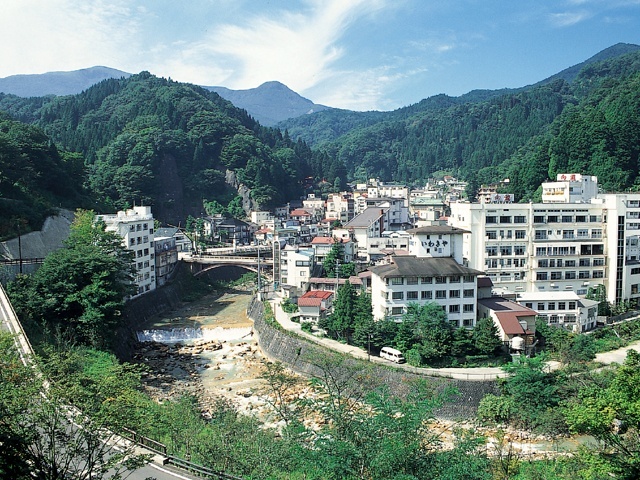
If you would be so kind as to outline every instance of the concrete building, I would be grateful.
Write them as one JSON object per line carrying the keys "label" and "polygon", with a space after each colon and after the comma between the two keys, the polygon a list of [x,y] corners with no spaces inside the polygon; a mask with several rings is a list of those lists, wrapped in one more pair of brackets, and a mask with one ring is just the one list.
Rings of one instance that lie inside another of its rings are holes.
{"label": "concrete building", "polygon": [[337,239],[333,237],[325,237],[317,236],[312,239],[311,244],[314,251],[315,260],[318,264],[322,263],[331,250],[336,241],[342,243],[344,250],[344,256],[340,261],[343,263],[348,263],[352,262],[355,256],[355,247],[354,243],[348,239]]}
{"label": "concrete building", "polygon": [[482,272],[468,268],[457,263],[455,259],[450,257],[438,257],[419,258],[412,256],[393,257],[391,264],[370,267],[372,277],[371,286],[373,315],[376,321],[388,317],[398,320],[406,313],[408,304],[412,303],[423,304],[435,302],[441,306],[447,314],[449,322],[455,327],[463,326],[469,328],[474,328],[476,318],[477,278]]}
{"label": "concrete building", "polygon": [[583,298],[590,288],[604,285],[608,302],[616,304],[626,300],[637,306],[640,296],[640,193],[597,194],[597,179],[574,174],[558,175],[558,181],[543,184],[544,197],[549,202],[521,204],[495,203],[452,203],[449,224],[470,230],[472,234],[465,240],[464,257],[471,267],[485,270],[499,291],[514,293],[557,292],[573,292]]}
{"label": "concrete building", "polygon": [[140,206],[124,211],[120,211],[113,215],[97,215],[97,219],[102,220],[106,225],[106,230],[114,232],[121,237],[126,248],[134,252],[135,280],[137,292],[134,297],[156,289],[154,235],[154,221],[150,206]]}
{"label": "concrete building", "polygon": [[280,276],[280,282],[282,286],[287,285],[296,289],[297,293],[301,293],[307,290],[309,281],[312,276],[315,265],[313,249],[304,249],[289,245],[286,245],[280,252],[281,265]]}
{"label": "concrete building", "polygon": [[155,232],[154,240],[155,260],[155,266],[156,284],[158,287],[165,284],[170,274],[172,273],[178,262],[178,252],[176,244],[176,238],[172,235],[162,236],[161,228]]}
{"label": "concrete building", "polygon": [[522,293],[517,295],[516,302],[525,307],[536,310],[538,317],[545,319],[551,325],[560,326],[575,332],[583,332],[595,328],[597,320],[597,316],[598,302],[581,298],[574,292],[534,292],[530,293]]}

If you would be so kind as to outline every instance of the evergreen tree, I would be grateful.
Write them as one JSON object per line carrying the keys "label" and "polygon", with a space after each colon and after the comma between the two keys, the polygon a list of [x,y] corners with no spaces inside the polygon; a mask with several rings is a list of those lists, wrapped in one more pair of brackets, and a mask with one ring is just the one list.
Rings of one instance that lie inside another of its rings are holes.
{"label": "evergreen tree", "polygon": [[499,337],[498,329],[492,318],[487,318],[489,317],[478,320],[472,334],[473,344],[479,353],[485,355],[493,355],[501,348],[503,344]]}

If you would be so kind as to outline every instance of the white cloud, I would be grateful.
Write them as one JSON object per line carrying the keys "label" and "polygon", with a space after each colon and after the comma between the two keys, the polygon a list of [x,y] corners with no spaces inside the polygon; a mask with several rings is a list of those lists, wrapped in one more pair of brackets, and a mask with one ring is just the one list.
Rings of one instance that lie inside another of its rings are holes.
{"label": "white cloud", "polygon": [[119,67],[114,64],[121,56],[120,52],[136,47],[133,39],[137,28],[137,22],[134,14],[125,0],[106,1],[52,0],[45,2],[34,0],[4,0],[0,9],[0,57],[3,61],[0,65],[0,76],[22,73],[41,73],[46,71],[78,69],[98,64]]}
{"label": "white cloud", "polygon": [[211,33],[201,40],[188,45],[177,54],[165,60],[166,65],[171,65],[174,77],[178,77],[184,72],[200,69],[204,65],[215,63],[215,67],[200,72],[192,81],[209,85],[222,85],[232,88],[250,88],[270,80],[279,80],[298,92],[321,82],[332,75],[331,68],[345,53],[338,41],[352,23],[363,16],[379,11],[386,3],[381,0],[330,0],[326,1],[314,0],[306,2],[306,9],[297,12],[279,11],[251,18],[244,23],[212,26]]}
{"label": "white cloud", "polygon": [[582,10],[584,11],[571,12],[553,13],[548,16],[552,24],[557,27],[565,27],[574,25],[592,17],[592,13]]}

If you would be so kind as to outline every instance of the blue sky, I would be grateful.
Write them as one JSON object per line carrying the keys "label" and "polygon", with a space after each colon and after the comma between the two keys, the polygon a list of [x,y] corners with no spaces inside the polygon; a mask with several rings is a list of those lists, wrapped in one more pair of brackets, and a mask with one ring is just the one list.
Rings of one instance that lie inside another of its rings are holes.
{"label": "blue sky", "polygon": [[473,89],[518,87],[534,83],[575,64],[618,42],[640,44],[640,0],[185,0],[2,0],[0,7],[0,76],[70,70],[102,65],[133,73],[144,70],[180,81],[239,89],[253,88],[266,81],[277,80],[317,103],[355,110],[391,110],[440,93],[458,96]]}

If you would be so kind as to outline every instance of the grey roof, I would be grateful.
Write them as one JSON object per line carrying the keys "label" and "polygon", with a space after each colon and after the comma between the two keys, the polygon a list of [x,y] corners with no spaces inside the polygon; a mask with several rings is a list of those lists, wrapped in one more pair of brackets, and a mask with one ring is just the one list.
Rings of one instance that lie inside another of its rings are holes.
{"label": "grey roof", "polygon": [[450,226],[436,225],[432,225],[430,226],[425,226],[408,230],[406,231],[411,234],[456,234],[471,233],[470,231],[455,227]]}
{"label": "grey roof", "polygon": [[369,270],[374,274],[382,278],[397,277],[405,277],[409,276],[414,277],[441,276],[472,275],[484,275],[484,272],[468,268],[458,264],[452,257],[424,257],[418,258],[414,256],[402,256],[400,257],[394,257],[392,264],[370,267]]}
{"label": "grey roof", "polygon": [[351,220],[344,225],[344,228],[349,228],[368,227],[374,222],[380,218],[389,208],[387,207],[370,207],[365,209],[362,213],[356,216]]}
{"label": "grey roof", "polygon": [[179,230],[178,228],[170,227],[163,227],[156,230],[155,229],[154,236],[156,238],[161,238],[165,237],[169,238],[174,237]]}

